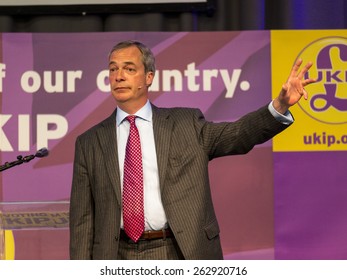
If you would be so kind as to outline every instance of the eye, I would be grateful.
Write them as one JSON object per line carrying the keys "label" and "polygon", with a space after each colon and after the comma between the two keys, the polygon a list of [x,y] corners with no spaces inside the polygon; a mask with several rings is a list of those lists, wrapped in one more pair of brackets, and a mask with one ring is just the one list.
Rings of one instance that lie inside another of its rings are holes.
{"label": "eye", "polygon": [[134,67],[128,66],[124,68],[126,69],[125,70],[130,73],[135,73],[136,71],[136,69]]}

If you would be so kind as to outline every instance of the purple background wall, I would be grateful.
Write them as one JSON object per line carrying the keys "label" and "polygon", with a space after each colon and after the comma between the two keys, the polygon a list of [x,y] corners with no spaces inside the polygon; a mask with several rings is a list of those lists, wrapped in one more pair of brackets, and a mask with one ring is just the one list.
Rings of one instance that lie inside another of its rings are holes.
{"label": "purple background wall", "polygon": [[[76,136],[109,115],[115,106],[112,96],[97,86],[97,75],[107,68],[108,53],[114,44],[125,39],[137,39],[151,47],[156,56],[159,82],[151,94],[151,101],[158,106],[170,107],[174,106],[199,107],[210,121],[232,121],[249,112],[269,103],[271,99],[271,78],[270,31],[246,31],[242,32],[169,32],[45,34],[1,33],[1,63],[6,65],[6,76],[2,79],[3,89],[0,95],[0,120],[4,120],[8,114],[12,116],[0,129],[14,150],[5,150],[4,140],[0,142],[1,162],[14,161],[18,155],[32,154],[41,147],[37,145],[37,115],[58,115],[67,121],[68,130],[61,138],[48,140],[50,155],[0,173],[0,198],[2,202],[68,201],[70,193],[74,144]],[[272,140],[257,147],[247,155],[222,158],[212,161],[210,165],[211,186],[216,210],[220,224],[223,250],[226,258],[251,259],[296,258],[301,259],[346,258],[344,235],[346,228],[346,207],[344,203],[347,194],[344,185],[344,153],[272,153]],[[40,229],[36,231],[15,230],[16,259],[68,259],[68,228],[54,230]],[[23,87],[22,76],[29,71],[36,71],[42,78],[44,71],[64,71],[64,91],[50,94],[43,86],[35,93],[28,93]],[[30,137],[29,150],[21,150],[18,145],[19,115],[28,116]],[[176,70],[182,74],[182,90],[174,90],[171,80],[171,90],[165,92],[162,78],[166,70]],[[74,92],[67,92],[66,71],[82,71],[82,78],[76,80]],[[199,75],[194,76],[194,84],[201,87],[195,92],[191,90],[192,83],[183,74],[192,63]],[[225,98],[231,79],[235,78],[235,89],[232,93],[232,98]],[[211,80],[210,89],[203,71],[215,71],[216,77]],[[46,128],[53,133],[60,125],[49,124]],[[292,167],[300,170],[293,176]]]}

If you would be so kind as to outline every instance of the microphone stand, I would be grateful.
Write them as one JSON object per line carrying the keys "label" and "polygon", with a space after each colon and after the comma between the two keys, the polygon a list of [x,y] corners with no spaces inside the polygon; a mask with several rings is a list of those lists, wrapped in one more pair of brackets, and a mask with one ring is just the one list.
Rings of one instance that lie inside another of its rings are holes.
{"label": "microphone stand", "polygon": [[36,157],[36,155],[29,155],[24,157],[20,155],[18,157],[17,155],[17,160],[10,162],[6,162],[4,165],[0,166],[0,172],[4,171],[5,170],[21,164],[24,163],[26,163],[30,161]]}

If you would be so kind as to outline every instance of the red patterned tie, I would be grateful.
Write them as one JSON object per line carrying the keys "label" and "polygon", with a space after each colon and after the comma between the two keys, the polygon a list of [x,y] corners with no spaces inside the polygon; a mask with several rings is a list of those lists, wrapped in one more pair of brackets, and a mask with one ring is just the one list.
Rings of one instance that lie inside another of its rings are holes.
{"label": "red patterned tie", "polygon": [[127,235],[135,242],[137,241],[144,231],[144,210],[143,187],[143,177],[142,160],[140,139],[138,130],[135,124],[135,120],[136,116],[129,116],[125,118],[130,122],[130,131],[126,147],[124,166],[123,195],[123,215],[124,229]]}

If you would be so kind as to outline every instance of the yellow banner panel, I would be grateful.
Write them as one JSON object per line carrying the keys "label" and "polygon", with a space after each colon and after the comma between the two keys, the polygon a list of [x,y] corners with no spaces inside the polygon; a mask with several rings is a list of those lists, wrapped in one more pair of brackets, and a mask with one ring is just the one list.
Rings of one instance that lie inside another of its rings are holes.
{"label": "yellow banner panel", "polygon": [[273,139],[273,151],[336,151],[347,150],[347,30],[289,30],[287,31],[271,31],[272,90],[274,98],[278,95],[279,91],[289,75],[290,68],[298,58],[303,58],[303,65],[312,60],[313,65],[306,77],[317,78],[317,83],[309,85],[305,88],[309,94],[308,100],[302,98],[299,103],[290,109],[295,119],[294,124],[288,129]]}

